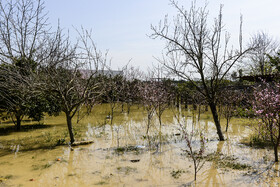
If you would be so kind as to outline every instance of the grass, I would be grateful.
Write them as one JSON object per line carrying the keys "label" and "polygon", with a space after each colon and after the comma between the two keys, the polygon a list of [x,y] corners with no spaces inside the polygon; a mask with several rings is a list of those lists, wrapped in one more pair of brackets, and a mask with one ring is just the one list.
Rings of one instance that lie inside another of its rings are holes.
{"label": "grass", "polygon": [[246,164],[242,164],[238,162],[237,163],[237,158],[236,158],[232,156],[226,156],[222,154],[212,153],[213,154],[209,154],[203,158],[207,159],[205,160],[207,161],[211,161],[215,163],[216,163],[219,168],[228,168],[236,170],[242,170],[251,169],[251,166]]}
{"label": "grass", "polygon": [[0,129],[0,135],[8,135],[13,133],[28,132],[38,129],[47,129],[52,127],[51,125],[47,125],[40,123],[36,122],[38,123],[30,124],[24,124],[26,123],[22,122],[21,130],[17,131],[14,124],[10,122],[11,123],[1,124]]}
{"label": "grass", "polygon": [[178,179],[180,177],[182,173],[186,173],[186,171],[185,170],[177,169],[179,170],[174,170],[170,173],[173,178]]}
{"label": "grass", "polygon": [[[1,144],[0,153],[0,157],[5,155],[10,154],[14,147],[19,147],[18,151],[23,152],[36,150],[41,149],[51,149],[57,146],[62,145],[66,145],[70,140],[66,123],[63,115],[58,117],[46,117],[46,124],[35,122],[30,121],[26,120],[22,122],[21,131],[16,131],[13,123],[9,121],[1,124],[0,129],[0,140]],[[74,128],[75,140],[78,141],[83,137],[85,137],[85,133],[87,130],[87,125],[83,124],[75,124],[74,119],[73,120]],[[13,139],[11,135],[15,135]]]}
{"label": "grass", "polygon": [[140,153],[140,149],[138,147],[134,146],[125,146],[123,147],[119,147],[115,149],[114,148],[115,153],[120,154],[124,154],[126,152],[135,152],[135,154],[139,154]]}
{"label": "grass", "polygon": [[40,165],[32,165],[32,169],[35,170],[41,170],[46,169],[52,166],[54,164],[52,163],[46,163],[48,164]]}
{"label": "grass", "polygon": [[108,183],[104,181],[101,181],[94,184],[95,185],[104,185],[108,184]]}
{"label": "grass", "polygon": [[135,172],[138,170],[135,168],[133,168],[129,166],[124,166],[126,167],[117,167],[117,171],[124,173],[125,175],[129,175],[131,172]]}
{"label": "grass", "polygon": [[249,146],[255,148],[268,148],[272,149],[273,147],[272,143],[268,140],[265,140],[257,135],[253,134],[248,137],[250,138],[245,138],[241,140],[241,143],[247,146]]}

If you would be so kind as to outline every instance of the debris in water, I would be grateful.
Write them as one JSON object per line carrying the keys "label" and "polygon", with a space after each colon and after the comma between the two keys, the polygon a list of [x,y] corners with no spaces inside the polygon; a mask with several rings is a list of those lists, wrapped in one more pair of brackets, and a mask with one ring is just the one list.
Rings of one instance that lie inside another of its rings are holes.
{"label": "debris in water", "polygon": [[131,163],[135,163],[140,161],[140,159],[134,159],[129,161],[133,162]]}
{"label": "debris in water", "polygon": [[145,147],[146,146],[138,145],[136,146],[135,147],[135,148],[140,149],[144,149]]}

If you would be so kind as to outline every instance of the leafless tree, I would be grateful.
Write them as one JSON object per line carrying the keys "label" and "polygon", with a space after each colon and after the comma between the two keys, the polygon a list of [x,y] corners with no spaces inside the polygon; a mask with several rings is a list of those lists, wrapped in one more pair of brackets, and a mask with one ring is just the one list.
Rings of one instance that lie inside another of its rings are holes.
{"label": "leafless tree", "polygon": [[[179,124],[183,139],[185,140],[187,145],[185,150],[184,148],[184,150],[190,158],[190,159],[193,163],[194,169],[194,181],[196,181],[197,177],[197,173],[201,170],[205,162],[203,159],[203,156],[205,152],[205,148],[206,140],[203,134],[203,131],[199,132],[194,130],[194,124],[195,122],[193,121],[190,129],[190,124],[188,124],[186,119],[185,118],[179,110],[176,111],[178,112],[173,111],[177,122]],[[199,146],[195,146],[195,142],[199,142]],[[199,139],[198,140],[197,135],[199,135]]]}
{"label": "leafless tree", "polygon": [[219,13],[212,26],[208,26],[208,15],[207,6],[197,8],[194,2],[188,12],[174,0],[170,0],[171,4],[178,12],[172,23],[169,22],[168,16],[156,26],[150,26],[153,32],[150,37],[154,39],[158,38],[166,41],[166,52],[162,59],[158,59],[168,71],[187,81],[190,81],[205,98],[211,110],[219,138],[222,142],[224,139],[219,120],[216,106],[218,97],[217,92],[220,86],[228,74],[230,70],[251,48],[243,49],[242,46],[242,19],[240,25],[240,35],[239,39],[240,45],[239,49],[235,50],[229,48],[229,41],[230,37],[229,33],[225,32],[224,26],[222,20],[222,6],[221,4]]}
{"label": "leafless tree", "polygon": [[80,39],[78,44],[71,45],[68,38],[59,37],[63,39],[63,40],[59,42],[56,49],[57,54],[64,54],[60,56],[54,56],[46,61],[46,66],[42,67],[42,72],[44,76],[43,86],[40,88],[45,90],[44,91],[53,95],[60,104],[62,110],[66,116],[67,125],[70,137],[70,141],[71,145],[75,141],[74,136],[72,123],[72,119],[83,106],[86,106],[86,109],[91,110],[92,106],[96,102],[96,97],[100,95],[102,91],[99,86],[101,82],[96,76],[101,72],[97,71],[101,69],[105,66],[107,53],[104,54],[98,50],[92,38],[90,31],[82,29],[79,33]]}
{"label": "leafless tree", "polygon": [[256,48],[249,53],[251,71],[253,74],[262,75],[267,75],[272,73],[272,68],[270,64],[269,63],[269,59],[268,55],[274,56],[279,48],[279,42],[268,34],[268,33],[261,31],[254,35],[253,35],[250,41],[250,45],[254,45],[257,46]]}
{"label": "leafless tree", "polygon": [[38,63],[43,60],[41,51],[42,52],[46,46],[44,45],[48,38],[49,38],[50,30],[51,29],[47,22],[48,18],[44,10],[44,5],[43,1],[39,0],[19,0],[11,1],[5,0],[0,2],[0,59],[1,63],[13,63],[15,59],[19,59],[23,58],[27,59],[31,59]]}

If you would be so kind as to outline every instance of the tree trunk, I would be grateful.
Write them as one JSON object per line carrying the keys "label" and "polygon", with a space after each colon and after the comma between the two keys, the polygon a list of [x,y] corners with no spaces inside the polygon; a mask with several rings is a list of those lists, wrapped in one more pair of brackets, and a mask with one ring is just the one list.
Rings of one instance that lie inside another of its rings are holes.
{"label": "tree trunk", "polygon": [[197,110],[197,106],[193,101],[193,110],[196,111]]}
{"label": "tree trunk", "polygon": [[208,111],[208,105],[205,105],[205,111]]}
{"label": "tree trunk", "polygon": [[21,116],[16,116],[16,129],[18,132],[21,128]]}
{"label": "tree trunk", "polygon": [[277,144],[275,145],[274,146],[274,152],[275,158],[275,162],[276,162],[280,161],[278,159],[278,144]]}
{"label": "tree trunk", "polygon": [[67,124],[70,137],[70,143],[73,144],[75,140],[74,137],[72,125],[72,117],[71,119],[70,114],[66,113]]}
{"label": "tree trunk", "polygon": [[176,97],[176,107],[179,108],[180,104],[180,99],[178,94]]}
{"label": "tree trunk", "polygon": [[198,121],[200,121],[201,109],[201,105],[199,105],[198,108]]}
{"label": "tree trunk", "polygon": [[131,104],[129,102],[127,105],[127,114],[131,113],[130,112]]}
{"label": "tree trunk", "polygon": [[196,182],[197,176],[197,167],[195,159],[196,158],[192,158],[195,160],[193,160],[194,164],[194,168],[195,172],[194,179]]}
{"label": "tree trunk", "polygon": [[211,110],[215,125],[217,130],[217,135],[218,133],[219,139],[220,141],[224,141],[224,137],[222,132],[221,127],[219,120],[217,111],[215,103],[211,102],[209,102],[209,105]]}
{"label": "tree trunk", "polygon": [[162,125],[161,113],[158,117],[160,125],[160,129]]}
{"label": "tree trunk", "polygon": [[113,120],[114,112],[114,107],[115,106],[111,107],[111,117],[110,115],[111,119],[111,126],[113,124]]}
{"label": "tree trunk", "polygon": [[151,117],[152,119],[151,115],[153,115],[148,113],[148,123],[146,133],[147,137],[148,135],[149,130],[151,123]]}
{"label": "tree trunk", "polygon": [[188,109],[188,104],[189,103],[185,102],[185,109]]}
{"label": "tree trunk", "polygon": [[227,116],[226,123],[226,133],[228,131],[229,119]]}

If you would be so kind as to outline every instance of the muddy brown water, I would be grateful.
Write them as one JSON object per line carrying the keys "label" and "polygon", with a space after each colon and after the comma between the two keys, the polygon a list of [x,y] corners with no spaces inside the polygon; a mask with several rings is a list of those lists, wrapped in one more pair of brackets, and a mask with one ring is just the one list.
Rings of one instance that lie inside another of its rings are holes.
{"label": "muddy brown water", "polygon": [[[247,126],[251,122],[246,119],[233,119],[230,124],[228,133],[225,133],[226,141],[218,142],[215,127],[211,119],[211,114],[206,112],[201,115],[201,119],[197,121],[197,114],[193,115],[190,111],[181,111],[181,116],[185,121],[190,131],[192,126],[196,129],[203,131],[207,141],[205,155],[219,155],[220,160],[207,160],[198,174],[197,181],[193,182],[194,173],[192,163],[183,151],[187,146],[180,133],[180,127],[174,115],[177,111],[170,109],[164,112],[161,136],[159,136],[159,126],[155,115],[149,138],[146,137],[146,116],[142,108],[134,105],[130,113],[121,113],[119,108],[114,118],[113,125],[109,125],[108,113],[109,109],[108,105],[95,106],[92,115],[83,119],[75,128],[80,128],[79,140],[94,140],[93,144],[70,148],[67,144],[53,148],[40,148],[40,141],[50,142],[67,136],[66,126],[63,114],[57,117],[46,117],[43,121],[49,128],[40,128],[17,132],[1,133],[0,138],[0,186],[185,186],[189,185],[196,186],[278,186],[280,181],[279,174],[279,165],[273,163],[273,151],[269,149],[257,149],[241,144],[240,141],[250,135],[251,129]],[[228,159],[234,163],[250,166],[244,169],[234,169],[229,166],[224,166],[219,163]],[[26,126],[31,122],[25,122]],[[0,124],[8,126],[12,124]],[[222,120],[222,124],[226,123]]]}

